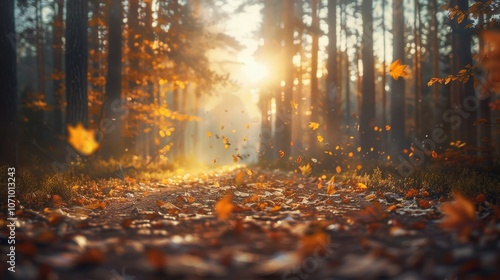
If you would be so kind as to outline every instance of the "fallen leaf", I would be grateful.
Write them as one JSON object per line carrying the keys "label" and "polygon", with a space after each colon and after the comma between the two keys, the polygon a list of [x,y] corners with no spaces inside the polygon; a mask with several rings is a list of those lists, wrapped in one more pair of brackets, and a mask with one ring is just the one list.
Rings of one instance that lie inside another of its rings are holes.
{"label": "fallen leaf", "polygon": [[58,195],[53,195],[52,198],[52,207],[56,208],[65,205],[65,203],[63,201],[62,197]]}
{"label": "fallen leaf", "polygon": [[412,188],[408,190],[405,195],[405,199],[410,199],[416,197],[419,193],[419,191],[415,189]]}
{"label": "fallen leaf", "polygon": [[151,248],[146,251],[146,257],[148,261],[152,268],[156,270],[162,270],[166,267],[167,263],[167,258],[165,254],[160,250],[156,248]]}
{"label": "fallen leaf", "polygon": [[234,204],[232,202],[232,197],[231,195],[227,195],[216,203],[215,206],[215,211],[219,219],[224,220],[226,220],[231,214],[234,208]]}
{"label": "fallen leaf", "polygon": [[245,174],[245,172],[243,171],[241,171],[236,175],[235,180],[235,185],[238,186],[242,184],[244,180]]}
{"label": "fallen leaf", "polygon": [[367,189],[367,186],[363,183],[357,183],[356,186],[357,188],[362,189]]}
{"label": "fallen leaf", "polygon": [[421,199],[417,201],[418,206],[423,209],[427,209],[431,207],[432,205],[430,200],[422,199]]}
{"label": "fallen leaf", "polygon": [[467,239],[475,228],[478,226],[478,221],[476,215],[475,207],[474,203],[470,201],[462,195],[458,193],[454,195],[455,200],[453,202],[443,203],[441,206],[441,210],[444,216],[444,217],[440,224],[440,227],[446,230],[458,232],[459,234],[459,239],[463,241]]}

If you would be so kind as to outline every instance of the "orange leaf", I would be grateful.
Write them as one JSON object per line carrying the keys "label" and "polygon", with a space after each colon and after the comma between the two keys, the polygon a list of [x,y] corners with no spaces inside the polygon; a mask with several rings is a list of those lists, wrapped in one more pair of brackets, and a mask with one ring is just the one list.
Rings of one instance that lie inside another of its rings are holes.
{"label": "orange leaf", "polygon": [[227,195],[216,203],[215,206],[215,210],[217,215],[219,219],[224,220],[226,220],[231,214],[234,208],[234,204],[232,202],[232,197],[231,195]]}
{"label": "orange leaf", "polygon": [[77,151],[83,155],[87,156],[92,154],[98,149],[99,145],[95,139],[95,134],[93,130],[89,130],[85,129],[81,123],[79,123],[74,127],[68,124],[68,143]]}
{"label": "orange leaf", "polygon": [[156,248],[152,248],[148,250],[147,250],[146,254],[148,262],[153,268],[157,270],[161,270],[165,268],[167,264],[167,258],[164,253],[160,250]]}
{"label": "orange leaf", "polygon": [[408,65],[405,65],[401,64],[401,62],[399,59],[390,64],[390,75],[396,80],[400,77],[407,78],[409,77],[409,73],[407,70]]}
{"label": "orange leaf", "polygon": [[406,194],[405,193],[405,198],[408,199],[410,199],[417,196],[419,193],[419,191],[412,188],[413,189],[408,190]]}
{"label": "orange leaf", "polygon": [[418,206],[423,209],[427,209],[431,207],[432,206],[431,201],[424,199],[422,199],[417,201]]}
{"label": "orange leaf", "polygon": [[473,229],[478,225],[477,221],[475,208],[474,203],[459,194],[455,194],[455,201],[447,203],[443,203],[441,207],[444,217],[440,225],[442,229],[453,231],[459,231],[459,237],[463,240],[469,237]]}
{"label": "orange leaf", "polygon": [[55,207],[60,207],[64,205],[65,204],[62,199],[59,195],[53,195],[52,198],[52,205],[55,209]]}

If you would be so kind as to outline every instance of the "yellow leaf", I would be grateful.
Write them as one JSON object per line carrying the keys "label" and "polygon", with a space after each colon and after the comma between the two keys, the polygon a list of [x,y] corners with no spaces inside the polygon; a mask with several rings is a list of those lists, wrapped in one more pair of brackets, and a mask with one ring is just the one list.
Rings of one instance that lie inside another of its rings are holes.
{"label": "yellow leaf", "polygon": [[215,206],[215,211],[217,215],[218,218],[222,220],[226,220],[230,215],[232,212],[234,208],[234,204],[232,202],[232,197],[231,195],[227,195],[216,203]]}
{"label": "yellow leaf", "polygon": [[317,138],[320,143],[321,143],[325,140],[324,139],[322,136],[318,135]]}
{"label": "yellow leaf", "polygon": [[328,195],[332,195],[336,193],[335,185],[331,184],[333,185],[328,185],[327,188],[327,193]]}
{"label": "yellow leaf", "polygon": [[299,166],[299,168],[301,171],[302,175],[306,176],[310,174],[312,170],[312,169],[309,163],[306,164],[302,166]]}
{"label": "yellow leaf", "polygon": [[290,103],[291,107],[295,109],[299,108],[298,107],[298,104],[293,100],[291,100]]}
{"label": "yellow leaf", "polygon": [[212,136],[212,134],[209,130],[207,133],[207,137],[211,138]]}
{"label": "yellow leaf", "polygon": [[68,124],[68,143],[77,151],[83,155],[88,156],[95,152],[99,146],[99,145],[95,139],[95,135],[93,130],[89,130],[85,129],[81,123],[79,123],[74,127]]}
{"label": "yellow leaf", "polygon": [[409,73],[407,69],[408,65],[402,65],[399,59],[390,64],[390,75],[396,80],[400,77],[407,78],[409,77]]}
{"label": "yellow leaf", "polygon": [[319,123],[315,122],[309,122],[309,128],[313,130],[317,130],[319,127]]}
{"label": "yellow leaf", "polygon": [[241,171],[236,175],[235,180],[235,185],[238,186],[242,184],[244,180],[245,174],[245,172]]}
{"label": "yellow leaf", "polygon": [[367,186],[365,184],[361,183],[357,183],[357,185],[356,186],[361,189],[367,189]]}

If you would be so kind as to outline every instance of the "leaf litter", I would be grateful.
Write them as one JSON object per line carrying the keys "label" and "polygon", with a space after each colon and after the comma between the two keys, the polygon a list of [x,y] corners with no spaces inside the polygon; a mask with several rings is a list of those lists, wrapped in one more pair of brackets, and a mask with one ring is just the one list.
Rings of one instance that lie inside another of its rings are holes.
{"label": "leaf litter", "polygon": [[68,202],[56,193],[49,197],[45,209],[30,209],[21,205],[17,213],[17,267],[25,279],[57,277],[61,279],[113,279],[113,272],[125,268],[128,275],[134,275],[138,279],[281,279],[361,279],[368,275],[372,278],[441,278],[461,276],[499,277],[500,252],[500,208],[488,202],[485,195],[470,199],[456,193],[452,199],[440,199],[423,190],[384,192],[372,188],[369,182],[339,182],[330,173],[331,179],[312,177],[310,164],[304,164],[294,173],[261,171],[244,168],[230,172],[171,178],[162,181],[142,182],[135,180],[104,180],[80,187],[79,197]]}

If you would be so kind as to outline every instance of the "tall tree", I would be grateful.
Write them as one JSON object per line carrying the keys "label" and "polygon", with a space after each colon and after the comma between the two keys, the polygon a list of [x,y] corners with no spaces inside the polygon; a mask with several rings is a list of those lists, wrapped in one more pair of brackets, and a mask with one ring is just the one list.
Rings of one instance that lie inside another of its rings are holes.
{"label": "tall tree", "polygon": [[54,111],[54,128],[57,133],[63,133],[64,129],[63,124],[63,115],[62,111],[64,90],[63,81],[63,71],[62,67],[63,57],[63,42],[62,40],[64,32],[63,14],[64,6],[64,0],[59,0],[54,2],[54,12],[52,25],[53,27],[52,43],[53,55],[53,90],[55,91],[54,98],[55,96],[54,104],[55,102]]}
{"label": "tall tree", "polygon": [[15,8],[15,0],[5,0],[0,2],[0,54],[0,66],[0,91],[2,94],[2,98],[0,98],[0,129],[2,132],[2,137],[0,137],[0,163],[4,164],[13,165],[17,165],[17,79],[16,74],[17,70],[16,57],[16,37],[14,12]]}
{"label": "tall tree", "polygon": [[122,147],[120,134],[121,132],[121,115],[122,111],[121,107],[122,103],[121,96],[121,75],[122,65],[121,61],[122,55],[122,0],[112,0],[110,4],[109,17],[108,50],[108,59],[105,92],[106,92],[105,111],[106,121],[108,121],[108,131],[105,131],[103,153],[105,158],[113,157],[118,158],[122,152]]}
{"label": "tall tree", "polygon": [[328,39],[329,41],[327,49],[328,54],[327,69],[328,74],[326,80],[326,87],[327,91],[325,103],[327,107],[326,115],[327,121],[328,141],[333,145],[334,138],[337,142],[340,138],[340,135],[339,131],[341,122],[341,92],[339,89],[339,75],[341,67],[339,67],[338,59],[337,40],[337,0],[330,0],[328,3]]}
{"label": "tall tree", "polygon": [[65,36],[66,44],[65,62],[66,68],[66,92],[67,108],[66,112],[67,118],[67,124],[74,125],[81,123],[86,126],[88,122],[88,105],[87,82],[87,61],[88,57],[87,48],[87,42],[88,0],[68,0],[67,3]]}
{"label": "tall tree", "polygon": [[[382,70],[382,83],[381,87],[382,103],[382,124],[385,126],[387,123],[387,112],[386,108],[387,102],[386,97],[387,99],[386,87],[387,83],[386,78],[387,80],[387,76],[386,63],[387,65],[386,56],[386,26],[385,22],[386,18],[385,13],[386,15],[386,0],[382,0],[382,33],[383,47]],[[382,143],[386,144],[386,142]]]}
{"label": "tall tree", "polygon": [[[320,122],[320,117],[323,112],[324,106],[321,106],[322,103],[319,97],[318,79],[317,75],[318,67],[319,37],[320,33],[320,22],[318,12],[319,0],[311,0],[311,19],[312,17],[311,26],[312,31],[311,58],[310,89],[311,118],[312,121],[316,122]],[[310,137],[310,143],[309,147],[312,154],[315,155],[319,155],[319,144],[316,138],[316,134],[311,132]],[[336,74],[336,71],[333,70],[332,74]]]}
{"label": "tall tree", "polygon": [[291,147],[291,110],[290,104],[293,93],[294,70],[293,61],[293,56],[295,52],[294,47],[294,25],[295,21],[294,10],[294,1],[282,0],[283,10],[282,17],[283,15],[284,28],[283,32],[284,50],[284,59],[283,63],[284,67],[284,81],[285,83],[283,92],[278,92],[276,99],[276,109],[277,115],[275,121],[275,140],[274,144],[278,150],[284,151],[285,155],[290,155]]}
{"label": "tall tree", "polygon": [[[406,144],[405,127],[405,121],[406,119],[405,114],[406,110],[405,97],[405,82],[402,77],[392,81],[391,98],[391,138],[393,153],[400,153]],[[405,49],[404,26],[404,15],[403,8],[404,10],[403,0],[393,0],[393,61],[400,60],[403,65],[405,62],[405,54],[404,47]]]}
{"label": "tall tree", "polygon": [[363,22],[362,51],[363,74],[362,83],[362,107],[360,119],[360,142],[363,153],[368,153],[372,155],[370,152],[372,148],[376,148],[376,136],[373,129],[375,122],[375,96],[374,73],[373,35],[373,27],[372,0],[363,0],[361,10]]}
{"label": "tall tree", "polygon": [[[452,45],[453,55],[452,53],[453,62],[452,73],[456,74],[457,73],[468,65],[472,65],[472,55],[471,51],[472,35],[472,29],[466,27],[471,21],[467,19],[459,23],[456,20],[452,21]],[[477,146],[477,126],[473,125],[476,119],[477,111],[467,113],[467,116],[463,118],[463,122],[455,139],[465,142],[471,153]],[[463,109],[465,106],[464,101],[469,99],[474,100],[475,98],[474,83],[473,79],[469,79],[465,84],[461,84],[456,83],[455,91],[452,92],[452,109],[459,105]],[[460,10],[464,11],[468,10],[469,6],[468,1],[452,0],[452,7],[457,6]]]}
{"label": "tall tree", "polygon": [[42,18],[42,5],[41,0],[35,0],[35,12],[36,34],[36,38],[35,36],[36,44],[37,70],[37,90],[38,94],[45,96],[45,69],[44,34]]}
{"label": "tall tree", "polygon": [[[439,68],[439,46],[438,25],[438,21],[437,17],[438,11],[438,7],[437,0],[429,0],[430,8],[431,21],[430,34],[431,47],[432,59],[432,73],[433,77],[440,77]],[[435,86],[433,88],[434,115],[434,119],[436,123],[439,121],[440,112],[439,99],[440,101],[439,94],[439,87]]]}

